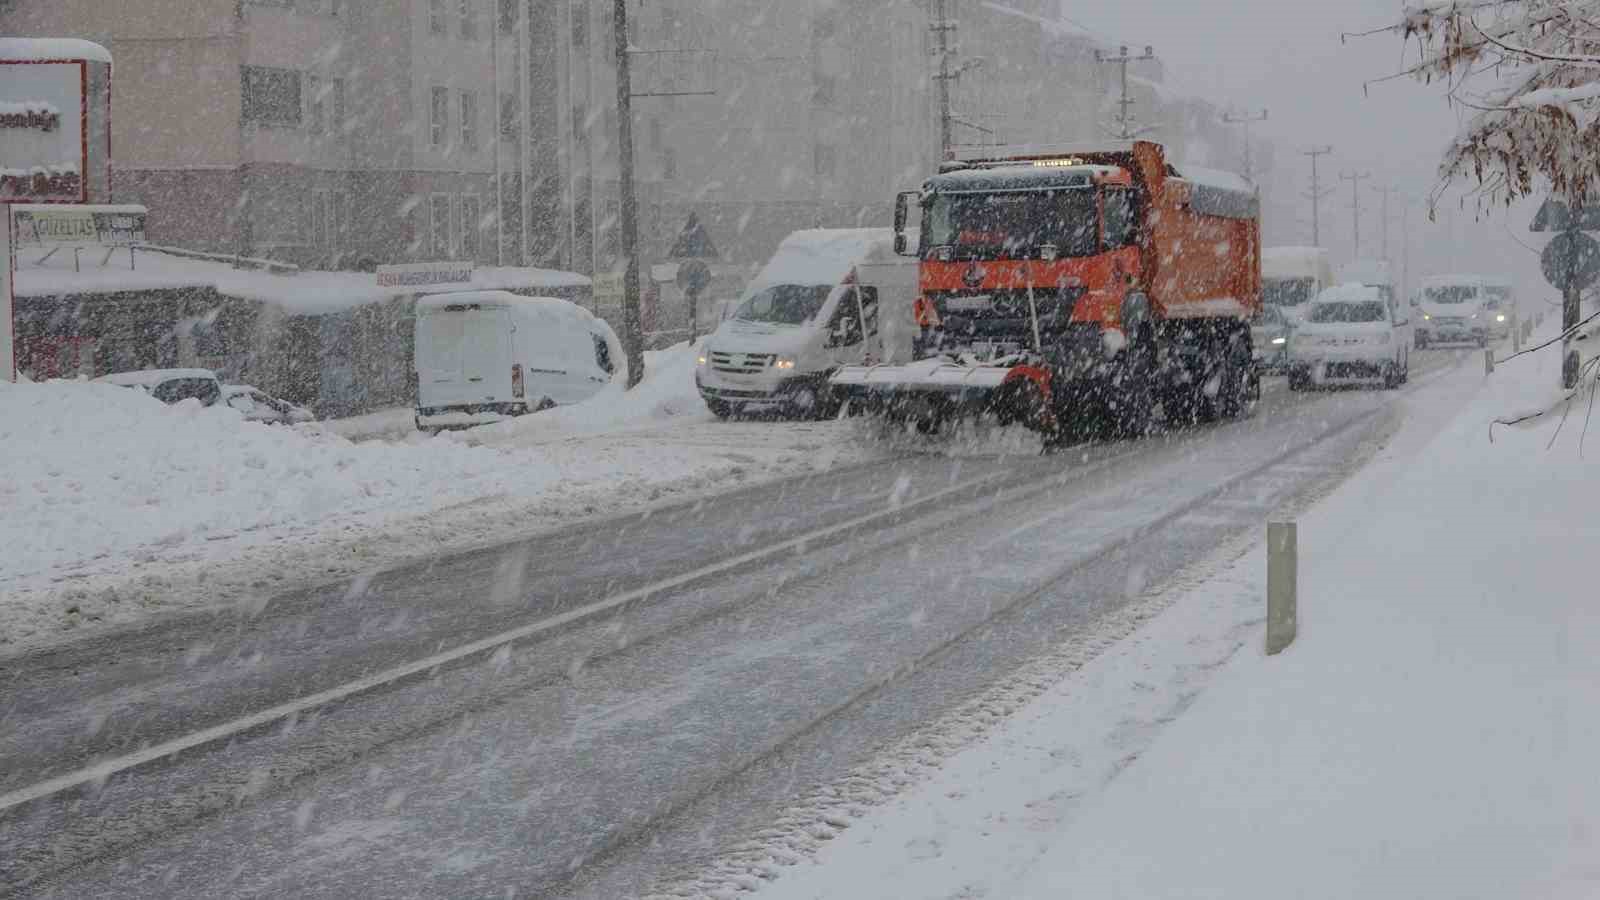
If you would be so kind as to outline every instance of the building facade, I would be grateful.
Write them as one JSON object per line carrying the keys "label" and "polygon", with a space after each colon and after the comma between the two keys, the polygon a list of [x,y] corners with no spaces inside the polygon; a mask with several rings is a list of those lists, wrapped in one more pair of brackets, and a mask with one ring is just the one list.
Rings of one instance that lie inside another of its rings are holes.
{"label": "building facade", "polygon": [[0,7],[0,34],[83,37],[108,46],[114,56],[112,200],[149,206],[150,242],[290,262],[313,268],[351,268],[424,259],[469,258],[483,264],[534,265],[560,255],[551,238],[560,204],[534,185],[559,180],[558,161],[547,136],[554,134],[552,36],[546,26],[559,0],[144,0],[137,4],[108,4],[100,0],[20,0]]}

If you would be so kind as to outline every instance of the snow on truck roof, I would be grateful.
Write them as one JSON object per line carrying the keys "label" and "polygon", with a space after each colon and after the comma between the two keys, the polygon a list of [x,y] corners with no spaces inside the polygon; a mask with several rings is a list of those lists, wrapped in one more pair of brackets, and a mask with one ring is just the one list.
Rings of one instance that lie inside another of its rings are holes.
{"label": "snow on truck roof", "polygon": [[781,242],[776,252],[746,289],[747,294],[776,284],[819,285],[836,285],[842,282],[858,262],[887,258],[893,255],[893,231],[885,228],[865,228],[861,229],[812,229],[793,232]]}

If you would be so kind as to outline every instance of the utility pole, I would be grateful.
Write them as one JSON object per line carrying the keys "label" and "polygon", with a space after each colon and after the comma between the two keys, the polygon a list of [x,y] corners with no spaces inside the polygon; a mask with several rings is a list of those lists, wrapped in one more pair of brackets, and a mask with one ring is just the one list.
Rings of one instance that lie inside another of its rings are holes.
{"label": "utility pole", "polygon": [[623,343],[628,365],[627,387],[632,388],[642,380],[644,366],[640,306],[639,263],[637,249],[637,201],[634,190],[634,162],[631,107],[632,92],[629,36],[627,25],[627,0],[614,0],[614,43],[617,72],[618,144],[621,250],[625,263],[623,289]]}
{"label": "utility pole", "polygon": [[1370,178],[1372,173],[1350,173],[1340,173],[1340,179],[1351,182],[1352,188],[1352,211],[1354,238],[1354,246],[1352,259],[1359,259],[1361,254],[1360,247],[1360,219],[1359,186],[1360,182]]}
{"label": "utility pole", "polygon": [[1131,62],[1152,60],[1156,58],[1151,45],[1145,46],[1143,55],[1131,57],[1128,46],[1123,45],[1114,57],[1096,49],[1095,56],[1097,63],[1119,65],[1120,69],[1121,95],[1119,102],[1119,139],[1131,141],[1135,136],[1130,108],[1134,103],[1129,94],[1128,66]]}
{"label": "utility pole", "polygon": [[1330,188],[1325,191],[1320,187],[1318,160],[1321,156],[1331,154],[1333,150],[1331,144],[1320,147],[1315,147],[1302,152],[1303,155],[1310,157],[1312,170],[1311,175],[1311,191],[1309,195],[1313,209],[1313,235],[1312,246],[1321,246],[1320,237],[1320,201],[1333,193],[1334,189]]}
{"label": "utility pole", "polygon": [[1390,244],[1388,231],[1389,219],[1389,198],[1397,189],[1391,185],[1373,186],[1373,190],[1382,195],[1381,218],[1381,228],[1382,250],[1380,258],[1385,260],[1389,259]]}
{"label": "utility pole", "polygon": [[1263,108],[1258,115],[1252,114],[1224,114],[1222,121],[1227,124],[1242,124],[1244,133],[1244,144],[1243,175],[1248,180],[1253,180],[1252,147],[1251,125],[1255,122],[1267,121],[1269,112]]}
{"label": "utility pole", "polygon": [[935,52],[938,57],[938,70],[934,77],[937,84],[940,121],[939,146],[939,157],[941,161],[951,159],[953,139],[952,131],[953,121],[950,84],[958,75],[951,72],[949,61],[953,52],[950,45],[950,36],[958,26],[947,17],[947,0],[935,0],[936,19],[929,27],[937,42]]}

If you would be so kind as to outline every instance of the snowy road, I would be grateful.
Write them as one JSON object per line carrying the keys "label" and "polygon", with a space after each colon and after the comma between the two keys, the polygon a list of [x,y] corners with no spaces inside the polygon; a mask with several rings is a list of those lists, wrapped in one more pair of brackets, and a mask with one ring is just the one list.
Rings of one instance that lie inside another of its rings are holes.
{"label": "snowy road", "polygon": [[[1286,501],[1344,476],[1365,442],[1384,432],[1391,396],[1378,391],[1292,396],[1275,382],[1256,418],[1246,423],[1048,457],[910,455],[545,535],[495,549],[427,560],[366,579],[276,598],[250,617],[215,615],[31,657],[0,680],[0,891],[41,896],[541,896],[637,897],[665,873],[761,823],[800,789],[832,777],[1071,634],[1094,633],[1102,616],[1206,554]],[[381,683],[283,718],[240,719],[363,678]],[[216,736],[169,757],[137,753],[208,729]],[[1434,370],[1457,356],[1431,353],[1418,359]],[[482,649],[455,660],[438,656],[476,642]]]}

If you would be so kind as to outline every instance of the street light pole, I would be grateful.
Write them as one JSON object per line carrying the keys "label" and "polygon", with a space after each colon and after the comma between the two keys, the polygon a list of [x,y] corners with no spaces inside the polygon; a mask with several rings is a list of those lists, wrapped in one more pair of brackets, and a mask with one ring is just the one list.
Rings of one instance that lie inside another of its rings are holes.
{"label": "street light pole", "polygon": [[632,88],[631,81],[630,46],[627,24],[627,0],[614,0],[614,42],[617,72],[618,142],[621,250],[625,266],[623,286],[623,343],[628,365],[627,387],[632,388],[642,380],[644,367],[640,306],[639,263],[637,249],[637,202],[634,190],[634,168],[631,105]]}

